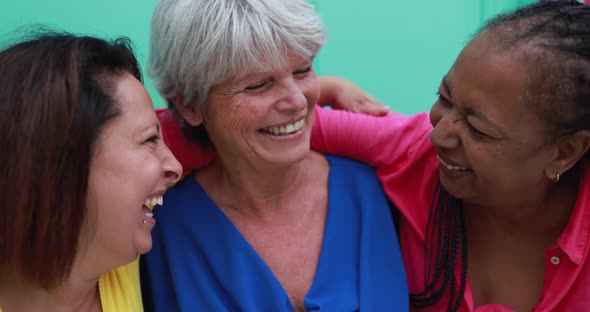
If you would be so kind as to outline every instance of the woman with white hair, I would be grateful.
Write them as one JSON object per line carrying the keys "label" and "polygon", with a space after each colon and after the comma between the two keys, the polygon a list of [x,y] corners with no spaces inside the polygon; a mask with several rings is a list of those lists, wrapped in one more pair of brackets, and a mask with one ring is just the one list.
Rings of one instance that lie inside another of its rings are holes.
{"label": "woman with white hair", "polygon": [[176,311],[376,311],[384,309],[408,310],[408,292],[395,231],[387,202],[373,169],[357,162],[310,151],[310,136],[315,106],[320,97],[320,87],[312,66],[314,57],[325,41],[325,30],[313,7],[303,0],[164,0],[159,3],[153,16],[150,61],[149,69],[159,90],[179,119],[186,136],[212,148],[215,157],[205,168],[188,176],[167,192],[163,209],[156,209],[155,214],[160,221],[153,230],[154,248],[145,258],[144,297],[155,310]]}

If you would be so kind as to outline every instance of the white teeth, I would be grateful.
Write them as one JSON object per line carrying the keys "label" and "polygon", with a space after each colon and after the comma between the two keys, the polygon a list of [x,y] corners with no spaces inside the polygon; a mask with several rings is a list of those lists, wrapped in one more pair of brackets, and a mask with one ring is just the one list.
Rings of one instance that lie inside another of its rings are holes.
{"label": "white teeth", "polygon": [[441,164],[448,168],[449,170],[462,171],[469,171],[469,169],[464,167],[458,166],[454,166],[449,164],[445,162],[437,155],[437,159],[439,160]]}
{"label": "white teeth", "polygon": [[278,126],[268,127],[260,130],[264,131],[263,132],[275,135],[286,135],[291,134],[299,130],[304,126],[305,122],[303,118],[293,123]]}
{"label": "white teeth", "polygon": [[145,215],[146,216],[149,218],[152,218],[153,217],[153,213],[151,212],[146,212]]}
{"label": "white teeth", "polygon": [[159,205],[161,206],[163,203],[163,197],[161,196],[157,196],[155,197],[149,198],[145,200],[144,204],[149,210],[153,210],[154,206]]}
{"label": "white teeth", "polygon": [[295,128],[293,124],[289,124],[284,128],[286,128],[286,132],[289,133],[295,132],[294,131]]}

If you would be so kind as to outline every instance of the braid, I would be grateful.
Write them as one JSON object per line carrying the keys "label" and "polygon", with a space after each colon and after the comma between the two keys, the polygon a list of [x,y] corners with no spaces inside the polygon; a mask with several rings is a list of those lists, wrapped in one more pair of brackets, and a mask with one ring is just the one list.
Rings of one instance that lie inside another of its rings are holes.
{"label": "braid", "polygon": [[[463,219],[462,201],[451,196],[441,185],[437,184],[431,207],[426,230],[426,238],[424,248],[426,257],[425,266],[425,288],[422,292],[410,294],[410,299],[413,306],[418,307],[427,307],[438,303],[450,287],[450,296],[447,311],[455,311],[459,308],[462,301],[466,283],[467,255],[465,229]],[[461,279],[458,294],[456,288],[454,278],[459,255],[461,249]]]}
{"label": "braid", "polygon": [[590,130],[590,7],[574,0],[544,0],[510,13],[501,15],[487,23],[479,33],[490,32],[496,35],[499,44],[498,48],[514,50],[526,55],[525,59],[531,69],[533,81],[530,86],[529,93],[523,100],[550,126],[551,139],[583,130]]}

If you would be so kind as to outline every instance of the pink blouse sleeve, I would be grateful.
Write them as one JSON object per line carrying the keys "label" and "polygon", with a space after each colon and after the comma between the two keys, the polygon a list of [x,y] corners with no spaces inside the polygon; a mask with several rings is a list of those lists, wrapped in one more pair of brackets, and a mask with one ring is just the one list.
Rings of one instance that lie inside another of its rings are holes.
{"label": "pink blouse sleeve", "polygon": [[395,164],[401,164],[415,145],[417,138],[422,137],[431,129],[426,113],[410,116],[393,113],[384,116],[378,117],[331,109],[324,109],[316,107],[315,119],[312,133],[311,144],[313,149],[322,152],[348,157],[361,161],[378,168]]}
{"label": "pink blouse sleeve", "polygon": [[160,124],[164,141],[171,151],[181,164],[183,168],[183,176],[187,175],[193,170],[205,167],[211,160],[213,156],[212,151],[201,146],[197,142],[193,142],[186,139],[180,128],[172,111],[165,109],[157,109],[156,113],[159,119]]}
{"label": "pink blouse sleeve", "polygon": [[[414,144],[417,136],[423,135],[430,130],[427,121],[428,117],[425,113],[413,116],[408,116],[392,113],[381,117],[377,117],[337,110],[322,109],[318,105],[316,109],[311,141],[312,148],[318,151],[347,157],[359,160],[376,167],[385,167],[402,161]],[[213,156],[212,151],[202,147],[198,143],[189,141],[185,138],[172,112],[166,109],[160,109],[156,112],[160,121],[164,140],[167,145],[183,167],[183,174],[185,175],[196,169],[206,166],[211,160]]]}

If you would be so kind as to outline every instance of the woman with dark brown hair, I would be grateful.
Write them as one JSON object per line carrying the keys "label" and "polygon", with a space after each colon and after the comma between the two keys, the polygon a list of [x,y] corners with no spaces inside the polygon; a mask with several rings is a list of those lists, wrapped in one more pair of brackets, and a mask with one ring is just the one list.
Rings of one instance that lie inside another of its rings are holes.
{"label": "woman with dark brown hair", "polygon": [[0,162],[4,167],[0,185],[0,267],[0,311],[142,311],[137,260],[139,255],[151,249],[151,230],[155,223],[149,208],[162,203],[162,196],[169,184],[177,181],[181,167],[160,138],[160,127],[149,96],[141,83],[140,71],[128,42],[122,39],[111,42],[90,37],[80,37],[68,34],[43,34],[0,51],[0,144],[5,150],[0,155]]}

